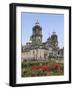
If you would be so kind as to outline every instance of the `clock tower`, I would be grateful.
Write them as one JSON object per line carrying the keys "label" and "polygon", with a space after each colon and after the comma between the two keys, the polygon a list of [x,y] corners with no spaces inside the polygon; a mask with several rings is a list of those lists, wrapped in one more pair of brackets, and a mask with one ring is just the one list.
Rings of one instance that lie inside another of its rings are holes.
{"label": "clock tower", "polygon": [[41,45],[42,41],[42,29],[40,25],[39,24],[38,19],[37,22],[36,22],[34,27],[32,29],[32,35],[30,39],[31,40],[33,45]]}

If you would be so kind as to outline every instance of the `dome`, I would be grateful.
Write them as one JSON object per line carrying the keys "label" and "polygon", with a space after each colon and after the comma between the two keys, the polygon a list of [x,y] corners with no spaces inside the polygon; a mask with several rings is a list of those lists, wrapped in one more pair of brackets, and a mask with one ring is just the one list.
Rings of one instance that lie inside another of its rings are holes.
{"label": "dome", "polygon": [[51,36],[52,39],[57,39],[57,37],[56,32],[53,32],[53,34]]}

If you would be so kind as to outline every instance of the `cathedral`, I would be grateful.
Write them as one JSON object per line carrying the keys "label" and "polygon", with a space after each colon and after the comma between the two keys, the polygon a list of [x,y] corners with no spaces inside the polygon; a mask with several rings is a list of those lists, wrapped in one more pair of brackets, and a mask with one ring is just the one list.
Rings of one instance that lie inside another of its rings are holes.
{"label": "cathedral", "polygon": [[42,28],[39,23],[38,21],[37,21],[32,29],[32,34],[29,39],[29,42],[25,43],[27,44],[22,46],[22,51],[21,55],[22,61],[24,61],[31,60],[29,61],[34,60],[32,61],[37,60],[49,60],[49,58],[52,58],[50,57],[55,58],[61,58],[62,57],[63,59],[64,53],[64,47],[60,49],[60,47],[58,45],[58,37],[55,32],[51,33],[53,34],[47,38],[46,42],[42,42],[43,35],[42,34]]}

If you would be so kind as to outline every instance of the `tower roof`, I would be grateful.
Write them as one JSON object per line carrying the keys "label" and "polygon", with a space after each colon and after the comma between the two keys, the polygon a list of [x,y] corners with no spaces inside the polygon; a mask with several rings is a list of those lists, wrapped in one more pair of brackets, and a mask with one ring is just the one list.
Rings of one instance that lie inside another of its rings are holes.
{"label": "tower roof", "polygon": [[53,32],[51,36],[57,36],[56,33],[57,32]]}
{"label": "tower roof", "polygon": [[39,28],[41,31],[42,27],[41,28],[40,23],[38,22],[38,18],[35,24],[35,26],[33,26],[33,30],[35,30],[35,28]]}
{"label": "tower roof", "polygon": [[55,33],[57,32],[53,32],[53,35],[57,34]]}

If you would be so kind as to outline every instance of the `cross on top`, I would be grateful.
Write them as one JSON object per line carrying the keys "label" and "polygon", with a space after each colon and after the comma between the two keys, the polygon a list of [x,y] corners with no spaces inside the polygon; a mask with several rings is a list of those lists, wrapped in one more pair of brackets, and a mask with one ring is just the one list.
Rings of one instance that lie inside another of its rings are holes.
{"label": "cross on top", "polygon": [[35,24],[38,25],[39,23],[37,18],[37,20]]}

